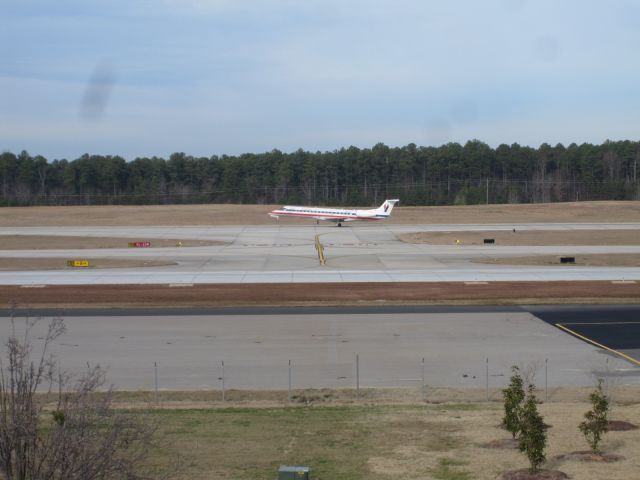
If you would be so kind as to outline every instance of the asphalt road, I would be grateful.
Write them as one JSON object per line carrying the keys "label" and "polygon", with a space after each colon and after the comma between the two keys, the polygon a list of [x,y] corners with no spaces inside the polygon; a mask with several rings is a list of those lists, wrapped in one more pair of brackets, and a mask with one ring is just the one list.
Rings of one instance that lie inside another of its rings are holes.
{"label": "asphalt road", "polygon": [[533,309],[534,314],[539,318],[553,325],[560,325],[583,337],[587,338],[599,344],[615,350],[627,355],[640,364],[640,306],[595,306],[591,307],[542,307]]}
{"label": "asphalt road", "polygon": [[[620,384],[640,384],[640,367],[556,328],[555,323],[588,323],[595,326],[612,319],[612,329],[599,328],[598,341],[614,343],[619,336],[615,320],[639,318],[640,306],[590,307],[410,307],[237,308],[156,310],[85,310],[65,312],[49,311],[30,312],[31,317],[63,314],[69,332],[56,341],[53,350],[67,370],[78,371],[91,361],[109,367],[109,379],[119,389],[154,389],[154,362],[158,365],[159,388],[173,390],[220,389],[223,363],[226,388],[250,389],[286,389],[288,381],[288,362],[292,361],[292,384],[293,388],[352,387],[356,385],[356,355],[361,386],[381,387],[400,386],[418,387],[421,383],[421,361],[425,358],[425,381],[429,386],[485,387],[487,360],[490,388],[501,388],[507,383],[511,364],[535,369],[537,383],[542,385],[546,360],[549,385],[593,385],[595,377],[607,374],[616,377]],[[5,310],[0,318],[0,338],[5,338],[11,333],[12,324]],[[46,318],[36,326],[32,336],[38,342],[46,323]],[[637,340],[640,329],[625,331]],[[638,345],[632,342],[626,351],[633,353]],[[17,324],[20,329],[24,312],[19,312]]]}

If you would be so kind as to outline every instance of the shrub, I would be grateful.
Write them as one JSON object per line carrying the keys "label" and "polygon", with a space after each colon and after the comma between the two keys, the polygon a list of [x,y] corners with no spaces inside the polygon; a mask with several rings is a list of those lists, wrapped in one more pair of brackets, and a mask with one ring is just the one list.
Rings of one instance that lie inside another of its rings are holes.
{"label": "shrub", "polygon": [[[13,332],[5,342],[7,361],[0,360],[0,478],[22,480],[113,480],[142,478],[140,474],[146,472],[145,463],[156,428],[154,424],[145,422],[145,417],[123,414],[113,409],[111,403],[112,391],[98,392],[105,379],[104,370],[97,366],[88,366],[84,373],[75,377],[61,371],[54,357],[48,354],[48,348],[66,330],[61,318],[55,318],[50,323],[39,347],[40,355],[33,355],[34,345],[31,340],[31,331],[37,322],[27,319],[24,334],[18,335],[14,325]],[[55,401],[55,409],[45,416],[46,404],[51,400]],[[10,321],[14,324],[13,313]]]}

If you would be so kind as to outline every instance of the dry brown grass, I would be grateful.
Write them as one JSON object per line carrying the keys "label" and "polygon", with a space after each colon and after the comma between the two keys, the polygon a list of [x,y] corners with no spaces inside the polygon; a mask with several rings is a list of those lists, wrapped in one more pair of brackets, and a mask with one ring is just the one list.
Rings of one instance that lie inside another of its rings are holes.
{"label": "dry brown grass", "polygon": [[463,245],[483,245],[485,239],[493,239],[496,245],[513,246],[546,246],[551,245],[558,246],[631,245],[640,245],[640,230],[563,230],[557,231],[549,230],[493,231],[436,232],[420,232],[403,234],[398,237],[407,243],[445,245],[454,245],[458,240]]}
{"label": "dry brown grass", "polygon": [[[575,265],[580,266],[609,266],[632,267],[640,266],[640,254],[586,254],[582,255],[575,255]],[[566,267],[569,264],[562,264],[560,261],[561,256],[543,255],[537,256],[507,257],[474,260],[475,263],[481,263],[499,265],[512,265],[543,266],[554,265]]]}
{"label": "dry brown grass", "polygon": [[137,247],[129,247],[129,243],[134,242],[150,242],[150,247],[142,247],[146,248],[193,247],[220,245],[225,243],[221,241],[200,240],[186,239],[130,238],[108,237],[64,236],[22,235],[0,235],[0,250],[30,250],[53,249],[80,249],[125,248],[139,248]]}
{"label": "dry brown grass", "polygon": [[89,260],[89,267],[68,267],[66,259],[58,258],[22,258],[0,257],[0,271],[28,271],[51,270],[92,269],[123,268],[157,267],[164,266],[176,265],[175,262],[159,260],[131,259],[123,259],[109,258],[105,259],[79,258],[74,258],[74,260]]}
{"label": "dry brown grass", "polygon": [[[243,205],[211,204],[206,205],[102,206],[72,207],[6,207],[1,209],[0,227],[55,226],[86,226],[219,225],[273,225],[276,221],[268,216],[268,212],[282,205]],[[640,222],[640,201],[611,201],[607,202],[586,202],[539,204],[459,206],[435,207],[397,207],[386,223],[397,224],[508,223],[557,222]],[[284,218],[279,221],[283,225],[300,224],[313,224],[312,220]]]}
{"label": "dry brown grass", "polygon": [[575,281],[571,282],[490,282],[486,284],[469,284],[457,282],[350,283],[346,289],[344,283],[324,283],[320,289],[316,284],[295,283],[291,284],[195,284],[187,288],[172,288],[167,285],[148,284],[134,285],[49,285],[45,288],[29,289],[8,285],[0,285],[0,305],[15,302],[20,305],[66,308],[90,306],[95,307],[152,307],[260,305],[371,305],[400,304],[522,304],[551,303],[637,303],[640,299],[640,283],[613,283],[609,281]]}
{"label": "dry brown grass", "polygon": [[[474,479],[485,480],[494,479],[503,471],[528,467],[524,454],[512,449],[485,448],[486,442],[508,438],[510,434],[499,427],[502,410],[499,402],[424,404],[383,404],[364,399],[347,405],[259,406],[255,408],[246,404],[227,404],[227,408],[164,408],[151,410],[161,423],[161,431],[168,446],[156,453],[156,461],[172,462],[180,454],[185,465],[178,478],[208,480],[232,478],[237,479],[274,479],[279,464],[310,465],[313,478],[386,480],[391,478],[457,480]],[[584,401],[546,402],[539,408],[547,423],[553,426],[548,431],[547,468],[564,471],[576,480],[635,479],[640,468],[640,431],[611,432],[604,437],[603,448],[606,452],[625,456],[626,460],[608,464],[600,464],[553,460],[558,455],[585,449],[586,444],[577,427],[590,405]],[[636,422],[640,419],[640,403],[617,405],[614,411],[615,417]]]}
{"label": "dry brown grass", "polygon": [[[292,389],[292,401],[288,402],[288,392],[284,390],[226,390],[223,402],[221,390],[167,391],[159,391],[156,404],[154,392],[144,390],[132,391],[118,391],[114,393],[114,403],[120,408],[146,408],[151,405],[155,408],[175,408],[188,409],[244,407],[259,408],[267,408],[302,405],[313,406],[346,406],[355,404],[378,405],[418,405],[424,402],[421,389],[405,387],[367,388],[361,387],[359,394],[352,388]],[[484,403],[486,399],[486,388],[451,387],[427,385],[425,392],[426,402],[433,405],[452,402],[475,403]],[[584,403],[592,391],[593,387],[580,387],[552,386],[547,393],[540,389],[536,392],[538,397],[552,403]],[[639,403],[640,393],[640,385],[618,385],[611,389],[611,398],[615,405],[614,416],[618,420],[617,406],[634,405]],[[500,402],[503,394],[500,389],[492,388],[489,392],[490,402]]]}

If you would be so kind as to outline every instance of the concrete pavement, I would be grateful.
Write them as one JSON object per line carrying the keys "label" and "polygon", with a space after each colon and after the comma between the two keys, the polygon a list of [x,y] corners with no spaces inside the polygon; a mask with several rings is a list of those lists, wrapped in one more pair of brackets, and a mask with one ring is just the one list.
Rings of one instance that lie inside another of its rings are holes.
{"label": "concrete pavement", "polygon": [[[1,257],[113,258],[166,260],[176,262],[175,266],[92,270],[0,272],[0,284],[9,285],[36,284],[213,283],[321,282],[486,281],[618,280],[640,280],[640,267],[615,267],[547,266],[533,267],[480,264],[473,261],[486,258],[531,255],[575,255],[591,253],[640,253],[640,246],[551,246],[531,247],[494,245],[490,246],[408,244],[397,239],[400,233],[424,231],[507,230],[514,228],[521,230],[637,230],[640,236],[640,224],[536,224],[482,225],[388,225],[353,224],[339,228],[327,224],[303,226],[141,227],[97,227],[1,228],[0,235],[44,235],[119,236],[132,240],[152,240],[156,238],[221,240],[225,245],[186,248],[43,250],[0,250]],[[328,261],[324,267],[319,265],[314,247],[314,237],[319,234]]]}
{"label": "concrete pavement", "polygon": [[[556,318],[574,318],[561,307],[536,307],[530,312],[523,308],[477,307],[455,308],[440,307],[388,308],[362,310],[342,307],[330,309],[256,309],[168,312],[141,311],[103,312],[99,315],[88,312],[64,317],[69,332],[55,341],[52,352],[61,360],[64,369],[77,372],[85,368],[87,361],[108,367],[108,379],[120,390],[154,390],[154,361],[158,364],[159,388],[170,390],[221,389],[222,361],[225,362],[225,388],[256,389],[287,389],[288,361],[292,362],[292,388],[354,387],[356,383],[356,354],[359,358],[360,385],[364,387],[421,387],[421,358],[425,360],[425,382],[431,388],[439,386],[484,388],[488,358],[490,388],[501,388],[507,383],[512,365],[535,370],[535,382],[542,387],[548,381],[549,386],[591,386],[596,376],[608,375],[618,385],[640,383],[640,368],[605,351],[571,336],[537,317],[538,313]],[[597,307],[577,307],[581,318],[599,319]],[[0,317],[0,339],[8,336],[12,328],[8,316]],[[46,325],[46,319],[37,325],[31,336],[37,345]],[[631,307],[626,315],[636,315],[639,307]],[[615,311],[616,307],[607,307],[607,312]],[[549,368],[545,378],[545,359]],[[17,319],[19,332],[23,321]]]}

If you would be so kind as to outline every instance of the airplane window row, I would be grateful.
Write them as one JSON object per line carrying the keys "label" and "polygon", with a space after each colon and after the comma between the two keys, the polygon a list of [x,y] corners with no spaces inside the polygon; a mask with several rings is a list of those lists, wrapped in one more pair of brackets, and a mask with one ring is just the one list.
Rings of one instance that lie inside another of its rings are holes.
{"label": "airplane window row", "polygon": [[305,209],[300,209],[285,207],[282,208],[283,211],[292,211],[306,213],[332,214],[355,215],[355,213],[340,211],[336,212],[326,211],[320,211]]}

